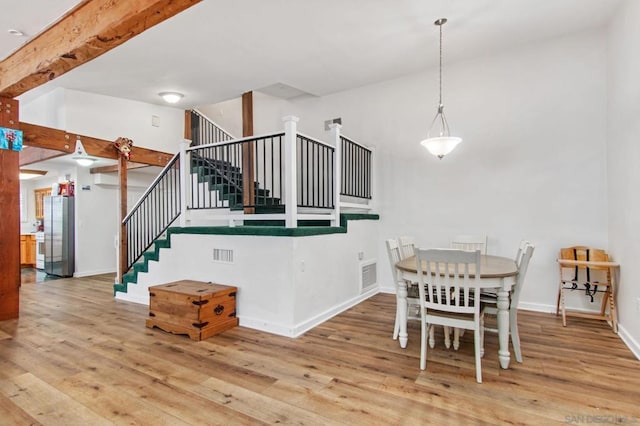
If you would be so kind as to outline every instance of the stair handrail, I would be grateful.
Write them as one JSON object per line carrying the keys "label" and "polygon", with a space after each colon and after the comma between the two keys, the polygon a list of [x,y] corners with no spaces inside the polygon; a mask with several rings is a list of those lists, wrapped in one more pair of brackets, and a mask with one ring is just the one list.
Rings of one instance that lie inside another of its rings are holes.
{"label": "stair handrail", "polygon": [[228,131],[221,126],[200,110],[196,108],[191,109],[194,111],[204,118],[232,139],[235,139],[235,136],[234,136]]}
{"label": "stair handrail", "polygon": [[[180,171],[182,167],[180,153],[177,153],[167,164],[131,210],[124,218],[123,223],[126,233],[126,244],[122,253],[124,260],[120,278],[125,274],[163,232],[179,217],[184,209],[182,204]],[[146,215],[150,215],[150,220],[144,221],[143,225],[136,215]],[[148,201],[155,204],[146,208],[144,203]],[[167,203],[166,199],[172,199],[173,203]],[[146,232],[140,232],[141,225]],[[154,192],[158,187],[160,192]],[[167,180],[162,188],[163,181]],[[133,234],[137,238],[132,238]]]}
{"label": "stair handrail", "polygon": [[363,144],[356,141],[352,138],[349,137],[342,134],[340,136],[344,139],[354,144],[359,146],[368,151],[372,152],[372,151],[371,147],[369,147]]}
{"label": "stair handrail", "polygon": [[222,142],[206,144],[187,147],[185,151],[192,151],[210,147],[219,147],[225,145],[231,144],[248,141],[256,139],[261,139],[279,136],[285,135],[283,131],[278,131],[259,135],[248,136],[236,139],[229,140]]}
{"label": "stair handrail", "polygon": [[181,152],[177,152],[169,161],[160,172],[148,187],[142,195],[128,213],[122,221],[122,223],[126,223],[130,218],[135,211],[144,201],[150,192],[154,189],[157,184],[167,173],[167,172],[173,165],[177,161],[179,161],[180,153]]}
{"label": "stair handrail", "polygon": [[[200,145],[200,138],[201,134],[198,132],[197,138],[193,133],[193,116],[194,114],[200,119],[213,128],[214,134],[218,133],[222,136],[221,139],[213,143],[218,143],[226,140],[235,139],[235,137],[229,132],[223,128],[205,114],[199,110],[195,108],[190,110],[192,116],[191,133],[191,138],[194,144]],[[206,132],[208,136],[211,133]]]}
{"label": "stair handrail", "polygon": [[297,132],[297,135],[305,138],[309,140],[319,144],[324,145],[330,148],[334,149],[336,148],[332,145],[326,142],[322,141],[318,139],[307,135],[300,132]]}

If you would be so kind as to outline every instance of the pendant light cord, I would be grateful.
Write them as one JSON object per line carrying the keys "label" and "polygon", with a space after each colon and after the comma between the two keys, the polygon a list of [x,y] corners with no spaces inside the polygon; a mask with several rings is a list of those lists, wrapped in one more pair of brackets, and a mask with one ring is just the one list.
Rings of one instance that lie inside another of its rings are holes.
{"label": "pendant light cord", "polygon": [[440,37],[439,54],[439,73],[440,77],[439,94],[439,108],[443,107],[442,106],[442,25],[445,23],[441,23],[439,26]]}

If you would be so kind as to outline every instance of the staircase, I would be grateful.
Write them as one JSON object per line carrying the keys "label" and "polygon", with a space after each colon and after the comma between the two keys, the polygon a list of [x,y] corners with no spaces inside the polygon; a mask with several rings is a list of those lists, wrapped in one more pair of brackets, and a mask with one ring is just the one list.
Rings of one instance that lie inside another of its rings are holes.
{"label": "staircase", "polygon": [[[217,200],[232,211],[240,211],[247,207],[254,207],[256,213],[284,213],[284,208],[279,197],[272,197],[270,189],[262,189],[259,182],[254,181],[254,199],[260,201],[258,206],[245,206],[243,196],[243,175],[239,167],[233,165],[228,161],[208,159],[198,155],[192,155],[191,164],[191,172],[194,177],[194,181],[201,187],[199,193],[211,192],[211,196],[216,196]],[[204,201],[202,206],[197,203],[191,206],[191,209],[208,208]],[[203,201],[207,200],[203,196]]]}
{"label": "staircase", "polygon": [[[183,144],[179,153],[173,158],[123,221],[127,233],[125,251],[121,256],[123,273],[121,283],[114,285],[114,292],[127,292],[127,284],[136,283],[139,272],[148,272],[149,261],[159,261],[160,248],[170,248],[171,233],[183,233],[291,236],[315,235],[346,232],[346,227],[340,222],[343,217],[340,206],[366,210],[371,196],[371,150],[341,136],[338,126],[332,132],[332,145],[297,133],[295,117],[285,122],[285,130],[261,136],[235,139],[200,114],[193,112],[192,117],[192,140],[190,145]],[[214,215],[214,221],[244,222],[243,227],[207,227],[187,226],[190,211],[216,209],[223,214]],[[253,200],[248,202],[245,196],[247,176],[253,176]],[[350,203],[340,200],[341,196],[362,201],[358,203]],[[182,225],[178,228],[169,228],[179,217]],[[249,167],[249,173],[243,172],[243,167]]]}

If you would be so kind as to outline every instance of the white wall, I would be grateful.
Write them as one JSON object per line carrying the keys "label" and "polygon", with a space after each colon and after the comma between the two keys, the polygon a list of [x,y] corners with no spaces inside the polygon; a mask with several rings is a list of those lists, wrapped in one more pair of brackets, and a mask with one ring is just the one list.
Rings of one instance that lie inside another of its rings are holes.
{"label": "white wall", "polygon": [[[126,137],[132,139],[135,146],[143,147],[175,154],[179,149],[179,144],[184,134],[184,111],[176,108],[160,106],[141,102],[66,89],[65,94],[66,122],[65,130],[107,140],[113,141],[120,137]],[[159,127],[152,126],[152,116],[157,116],[159,121]]]}
{"label": "white wall", "polygon": [[[606,125],[606,35],[605,31],[579,34],[537,43],[489,57],[444,65],[444,97],[445,109],[453,132],[465,140],[454,152],[440,161],[419,145],[437,109],[438,74],[435,70],[318,98],[307,97],[286,101],[257,97],[254,108],[256,133],[280,129],[282,115],[293,114],[300,117],[299,128],[302,132],[325,140],[323,121],[342,116],[344,134],[377,149],[375,201],[382,220],[378,240],[378,259],[385,259],[384,239],[403,235],[414,235],[421,246],[447,246],[451,237],[458,234],[483,233],[489,236],[488,253],[514,257],[521,238],[531,240],[536,246],[521,304],[532,309],[555,311],[558,278],[555,260],[560,247],[581,244],[607,248]],[[567,305],[591,310],[585,298],[577,295]],[[380,270],[392,290],[390,270],[386,261]]]}
{"label": "white wall", "polygon": [[611,253],[621,265],[617,304],[619,310],[620,334],[640,359],[640,283],[637,278],[638,265],[637,260],[640,256],[640,201],[636,184],[640,184],[640,147],[638,143],[640,132],[640,83],[638,79],[640,72],[640,57],[637,52],[640,41],[640,29],[637,24],[640,19],[640,2],[628,0],[620,10],[610,26],[608,63],[609,64],[608,87],[609,91],[608,114],[608,160],[609,218],[608,225]]}
{"label": "white wall", "polygon": [[65,89],[61,88],[57,88],[39,97],[28,103],[20,103],[20,121],[60,129],[65,129],[66,123],[66,109],[64,104],[65,94]]}

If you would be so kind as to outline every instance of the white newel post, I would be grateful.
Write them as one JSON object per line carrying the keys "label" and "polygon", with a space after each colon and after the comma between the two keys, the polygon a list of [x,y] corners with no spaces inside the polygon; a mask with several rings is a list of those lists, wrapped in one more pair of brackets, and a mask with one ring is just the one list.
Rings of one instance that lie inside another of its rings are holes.
{"label": "white newel post", "polygon": [[341,186],[341,170],[342,146],[340,137],[341,135],[341,124],[335,123],[329,124],[330,130],[330,140],[333,144],[335,148],[334,181],[334,218],[331,222],[331,226],[335,227],[340,226],[340,218],[341,202],[340,198]]}
{"label": "white newel post", "polygon": [[285,157],[283,166],[285,167],[285,225],[288,229],[297,227],[297,156],[296,149],[297,127],[298,117],[290,115],[283,117],[284,127],[284,145]]}
{"label": "white newel post", "polygon": [[180,171],[180,204],[181,212],[179,222],[181,227],[185,227],[189,220],[187,206],[187,194],[188,184],[190,177],[190,168],[187,159],[187,153],[186,149],[190,146],[191,141],[187,139],[183,139],[180,144],[180,165],[179,163]]}

